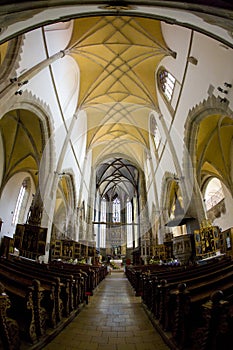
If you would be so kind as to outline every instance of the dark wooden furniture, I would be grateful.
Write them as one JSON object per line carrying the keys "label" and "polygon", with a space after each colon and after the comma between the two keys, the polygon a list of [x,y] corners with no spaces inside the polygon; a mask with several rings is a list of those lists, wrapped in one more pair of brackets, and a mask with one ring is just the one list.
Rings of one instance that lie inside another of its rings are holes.
{"label": "dark wooden furniture", "polygon": [[[23,257],[17,257],[8,253],[8,258],[4,257],[0,257],[0,279],[2,286],[6,293],[6,297],[0,296],[0,323],[5,331],[1,332],[2,344],[8,344],[13,329],[18,329],[19,336],[22,341],[39,347],[45,344],[49,338],[73,319],[84,305],[88,302],[88,298],[93,294],[94,290],[100,282],[107,274],[106,267],[93,267],[86,265],[74,265],[60,262],[59,264],[55,263],[47,264],[37,262]],[[14,343],[16,344],[4,348],[14,350],[19,349],[20,341]],[[6,316],[6,305],[7,299],[11,305]]]}
{"label": "dark wooden furniture", "polygon": [[[211,259],[207,264],[192,266],[185,266],[162,269],[152,270],[143,268],[126,267],[126,274],[129,278],[133,287],[141,289],[135,291],[135,295],[141,295],[143,304],[156,327],[165,338],[170,334],[170,344],[171,348],[192,350],[196,349],[209,350],[216,350],[222,348],[209,348],[210,337],[219,333],[214,332],[210,320],[215,318],[218,311],[220,319],[225,319],[225,329],[223,334],[223,327],[219,324],[222,342],[225,334],[226,339],[233,341],[232,337],[233,313],[231,312],[233,304],[233,262],[230,257],[219,258]],[[203,342],[203,347],[196,343],[200,339],[199,333],[206,336]],[[221,297],[215,298],[215,293],[220,293]],[[215,339],[219,343],[219,337]]]}

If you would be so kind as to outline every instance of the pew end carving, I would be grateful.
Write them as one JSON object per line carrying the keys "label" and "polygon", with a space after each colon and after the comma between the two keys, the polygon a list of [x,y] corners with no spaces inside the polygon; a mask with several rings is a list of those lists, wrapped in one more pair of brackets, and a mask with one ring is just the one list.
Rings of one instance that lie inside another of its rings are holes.
{"label": "pew end carving", "polygon": [[2,344],[5,350],[19,350],[20,346],[19,329],[18,323],[14,320],[8,317],[7,314],[7,309],[10,308],[11,304],[9,297],[5,292],[5,288],[1,282],[0,283],[0,335]]}

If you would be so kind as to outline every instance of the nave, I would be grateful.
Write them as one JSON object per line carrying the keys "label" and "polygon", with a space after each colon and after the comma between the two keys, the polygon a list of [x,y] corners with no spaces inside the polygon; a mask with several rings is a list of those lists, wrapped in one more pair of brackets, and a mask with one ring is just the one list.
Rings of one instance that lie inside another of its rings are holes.
{"label": "nave", "polygon": [[107,276],[100,284],[94,294],[90,299],[89,302],[78,315],[66,328],[43,349],[48,350],[74,350],[72,349],[81,350],[108,350],[165,350],[169,349],[161,337],[154,328],[146,314],[143,308],[140,297],[134,296],[134,292],[123,272],[112,272],[112,274]]}

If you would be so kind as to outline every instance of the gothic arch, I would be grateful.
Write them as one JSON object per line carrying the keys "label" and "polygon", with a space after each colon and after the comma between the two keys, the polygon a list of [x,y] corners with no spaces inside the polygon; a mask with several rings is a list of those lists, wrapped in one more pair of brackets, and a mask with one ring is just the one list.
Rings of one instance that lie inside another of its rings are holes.
{"label": "gothic arch", "polygon": [[[57,238],[63,238],[63,237],[75,240],[76,228],[77,210],[76,191],[74,183],[74,176],[73,171],[65,170],[60,177],[58,184],[56,198],[56,202],[57,202],[53,218],[53,230],[52,237],[53,239]],[[63,225],[61,228],[61,220]],[[61,232],[63,230],[66,232]]]}
{"label": "gothic arch", "polygon": [[[199,183],[200,188],[205,182],[201,183],[199,176],[201,174],[197,174],[197,163],[196,144],[199,128],[202,121],[206,118],[211,115],[219,115],[233,119],[233,114],[232,110],[228,106],[228,101],[222,103],[219,97],[212,96],[205,100],[198,105],[189,111],[185,125],[184,130],[185,130],[184,139],[184,143],[187,149],[187,152],[183,159],[183,165],[185,176],[188,178],[195,176],[197,176],[197,180]],[[223,177],[222,180],[231,191],[233,190],[232,179],[230,184],[226,182]],[[192,167],[188,166],[188,161],[187,157],[190,157],[192,165]]]}
{"label": "gothic arch", "polygon": [[[49,183],[49,177],[54,166],[55,154],[54,139],[53,134],[54,128],[52,114],[46,104],[27,91],[24,91],[23,96],[13,96],[7,109],[6,103],[4,109],[4,113],[0,122],[2,122],[6,132],[6,138],[9,131],[10,133],[10,126],[8,126],[8,119],[4,120],[4,116],[9,115],[13,124],[11,125],[15,125],[15,129],[20,128],[21,133],[18,138],[18,148],[22,146],[24,141],[19,137],[25,133],[25,139],[27,142],[25,148],[26,152],[16,153],[17,157],[14,160],[14,164],[10,167],[8,172],[3,175],[1,186],[1,190],[2,192],[9,180],[15,174],[23,171],[31,175],[32,180],[36,188],[35,193],[40,193],[41,198],[44,195],[41,191],[41,187],[46,194],[47,183]],[[27,115],[30,116],[30,112],[37,123],[31,128],[24,123],[27,121]],[[24,113],[23,110],[26,113],[25,120],[18,124],[17,119],[17,113]],[[47,226],[47,216],[43,214],[44,226]],[[33,140],[35,135],[38,135],[39,145],[37,147],[37,140]],[[17,148],[17,144],[12,140],[13,150]],[[42,159],[45,159],[44,166],[41,171],[41,167]],[[4,154],[2,156],[5,162],[6,158]],[[36,132],[32,129],[36,128]],[[39,183],[40,189],[38,186]]]}
{"label": "gothic arch", "polygon": [[51,112],[49,106],[47,105],[34,95],[26,90],[23,94],[23,96],[13,98],[13,102],[9,109],[5,111],[4,115],[8,112],[15,109],[24,109],[29,111],[35,114],[39,118],[42,125],[42,129],[41,134],[43,138],[43,148],[49,146],[47,152],[48,150],[49,166],[50,164],[48,171],[51,171],[54,167],[54,160],[56,155],[55,153],[54,138],[53,134],[55,129],[53,121],[53,117]]}

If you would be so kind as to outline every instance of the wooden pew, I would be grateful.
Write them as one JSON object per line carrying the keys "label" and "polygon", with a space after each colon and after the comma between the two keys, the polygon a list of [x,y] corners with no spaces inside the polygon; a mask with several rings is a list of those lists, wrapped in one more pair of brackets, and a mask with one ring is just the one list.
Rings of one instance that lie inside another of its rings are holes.
{"label": "wooden pew", "polygon": [[7,350],[17,350],[21,347],[20,346],[19,327],[17,322],[9,317],[6,310],[10,308],[11,304],[9,297],[5,292],[5,288],[3,284],[1,282],[0,285],[0,328],[1,332],[0,333],[0,337],[1,341],[0,348],[2,348],[2,347]]}
{"label": "wooden pew", "polygon": [[229,263],[231,259],[227,258],[221,258],[220,260],[216,259],[214,262],[214,260],[210,263],[205,265],[187,266],[183,266],[182,268],[178,267],[178,268],[174,267],[161,271],[161,270],[151,272],[151,270],[147,270],[146,272],[140,274],[139,278],[141,279],[140,284],[140,294],[144,299],[146,292],[146,288],[147,290],[146,284],[148,284],[148,280],[150,280],[154,278],[160,280],[164,279],[170,283],[175,282],[179,283],[179,281],[187,281],[189,277],[192,281],[195,277],[200,278],[206,278],[205,276],[210,274],[217,273],[221,269],[225,268],[229,269]]}
{"label": "wooden pew", "polygon": [[[42,282],[45,281],[55,280],[60,279],[60,288],[59,295],[56,294],[56,298],[60,298],[62,302],[63,308],[59,310],[58,317],[58,322],[60,321],[62,316],[67,318],[73,310],[77,309],[80,302],[80,289],[81,277],[79,273],[75,276],[68,274],[64,271],[60,269],[60,270],[56,272],[49,269],[47,264],[42,264],[23,258],[18,258],[12,257],[4,262],[7,266],[11,265],[13,269],[17,270],[20,273],[30,273]],[[56,304],[59,305],[59,302]]]}
{"label": "wooden pew", "polygon": [[[80,304],[84,303],[87,303],[87,293],[90,289],[90,284],[91,276],[89,272],[90,271],[86,272],[81,269],[80,268],[81,265],[77,265],[73,268],[71,264],[64,263],[59,261],[60,262],[54,262],[47,264],[42,264],[42,267],[52,273],[59,274],[66,276],[69,274],[73,276],[75,283],[74,295],[73,298],[76,309]],[[92,294],[91,292],[90,295]]]}
{"label": "wooden pew", "polygon": [[163,273],[156,277],[156,274],[144,274],[143,278],[144,288],[142,299],[147,308],[151,313],[153,318],[157,320],[161,332],[172,332],[174,342],[173,346],[177,347],[181,349],[185,348],[189,349],[190,343],[196,339],[193,336],[197,330],[198,326],[203,323],[203,314],[202,305],[208,302],[209,299],[216,289],[220,289],[224,293],[224,297],[233,305],[233,263],[230,258],[225,261],[210,265],[200,269],[199,266],[192,270],[187,269],[186,273],[180,271],[176,273],[174,271],[171,275],[164,273],[168,280],[160,279]]}
{"label": "wooden pew", "polygon": [[4,257],[0,257],[0,279],[4,284],[7,292],[11,300],[12,306],[9,317],[11,317],[18,321],[20,325],[20,335],[28,342],[36,344],[46,341],[46,333],[51,334],[50,328],[56,329],[60,323],[65,324],[64,318],[68,320],[73,317],[73,310],[76,315],[81,303],[87,302],[88,298],[88,293],[92,294],[96,287],[106,275],[107,271],[106,267],[93,267],[88,265],[54,264],[46,264],[37,262],[23,257],[16,257],[10,253],[8,259]]}
{"label": "wooden pew", "polygon": [[44,335],[46,327],[46,318],[47,314],[45,310],[41,305],[44,294],[44,290],[41,286],[39,281],[34,279],[25,278],[16,274],[9,273],[8,271],[1,269],[0,274],[1,282],[4,286],[8,295],[9,295],[11,303],[11,307],[9,311],[9,317],[17,321],[20,329],[20,333],[27,341],[31,343],[35,343]]}
{"label": "wooden pew", "polygon": [[227,284],[228,273],[230,277],[233,272],[233,264],[230,259],[227,259],[223,262],[219,262],[219,264],[214,264],[204,268],[196,267],[196,271],[193,269],[188,269],[185,271],[177,271],[176,273],[174,269],[169,275],[167,272],[160,274],[146,274],[142,275],[142,279],[143,289],[142,297],[143,301],[149,309],[153,311],[157,316],[159,312],[158,309],[160,303],[157,299],[160,297],[162,288],[161,281],[166,281],[166,291],[167,295],[171,290],[177,289],[178,283],[185,283],[188,287],[194,293],[195,288],[199,291],[201,286],[207,289],[208,294],[212,284],[220,283],[220,280],[223,280],[223,283]]}
{"label": "wooden pew", "polygon": [[[88,302],[88,293],[92,294],[94,290],[100,282],[106,275],[106,268],[85,265],[57,264],[44,264],[21,257],[16,257],[10,253],[8,259],[4,257],[0,257],[0,280],[4,285],[11,301],[12,306],[9,310],[9,316],[17,322],[20,326],[20,337],[34,346],[45,343],[50,336],[53,328],[55,333],[57,328],[60,328],[76,315],[82,303]],[[6,343],[8,338],[3,333],[2,340]],[[16,348],[9,348],[9,350],[16,350]]]}
{"label": "wooden pew", "polygon": [[[92,295],[94,290],[101,281],[106,275],[107,271],[106,267],[102,267],[79,264],[72,264],[66,263],[59,261],[54,261],[48,264],[40,264],[34,261],[21,257],[18,258],[11,255],[9,261],[13,260],[17,264],[16,268],[20,267],[22,269],[28,269],[29,265],[33,274],[39,279],[41,278],[41,272],[43,275],[45,270],[51,276],[56,276],[60,278],[62,283],[67,287],[61,289],[66,291],[63,298],[64,311],[66,317],[73,309],[77,309],[82,302],[88,303],[88,296]],[[73,282],[70,281],[73,279]]]}
{"label": "wooden pew", "polygon": [[47,326],[54,328],[61,320],[64,313],[64,305],[66,306],[67,301],[66,292],[67,285],[63,284],[58,276],[54,276],[44,273],[44,271],[36,271],[32,269],[31,265],[29,270],[24,266],[22,267],[19,260],[14,261],[6,259],[1,259],[0,262],[0,277],[3,269],[8,272],[12,276],[20,277],[31,280],[35,279],[39,281],[41,286],[44,290],[42,304],[48,315],[47,320]]}
{"label": "wooden pew", "polygon": [[92,295],[94,290],[101,281],[106,275],[107,271],[106,267],[99,267],[90,265],[80,264],[71,264],[59,261],[53,261],[48,264],[49,265],[49,269],[53,271],[58,271],[60,268],[68,273],[74,274],[75,272],[84,273],[87,275],[86,288],[86,293],[88,293],[88,295]]}

